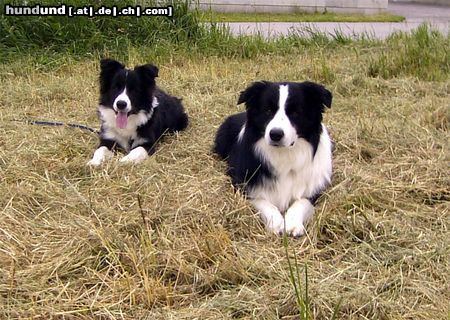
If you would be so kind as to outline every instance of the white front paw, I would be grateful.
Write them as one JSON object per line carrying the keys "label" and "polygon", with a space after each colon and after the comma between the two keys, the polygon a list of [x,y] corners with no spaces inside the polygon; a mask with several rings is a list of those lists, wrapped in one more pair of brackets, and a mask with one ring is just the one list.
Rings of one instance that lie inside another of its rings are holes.
{"label": "white front paw", "polygon": [[282,234],[284,229],[284,220],[282,216],[279,212],[277,212],[271,216],[270,220],[267,221],[266,226],[268,230],[276,234]]}
{"label": "white front paw", "polygon": [[309,200],[305,199],[302,199],[295,202],[287,211],[285,215],[285,229],[286,233],[294,237],[298,237],[304,235],[306,230],[303,224],[311,217],[314,212],[314,208]]}
{"label": "white front paw", "polygon": [[92,159],[86,163],[88,164],[86,165],[91,166],[100,166],[102,162],[94,159]]}
{"label": "white front paw", "polygon": [[284,229],[284,219],[280,212],[276,207],[271,205],[266,207],[262,210],[260,210],[260,214],[267,229],[272,232],[276,234],[282,234]]}
{"label": "white front paw", "polygon": [[113,154],[106,146],[101,146],[95,151],[93,157],[87,164],[89,166],[98,166],[102,164],[103,162],[112,158]]}
{"label": "white front paw", "polygon": [[301,236],[305,234],[305,228],[302,221],[301,216],[296,211],[288,210],[285,216],[285,222],[286,226],[285,228],[286,233],[293,236],[293,237],[297,237]]}
{"label": "white front paw", "polygon": [[120,162],[128,163],[132,163],[136,164],[141,162],[148,158],[148,152],[142,147],[138,147],[132,150],[131,150],[129,154],[120,159]]}
{"label": "white front paw", "polygon": [[267,229],[272,232],[276,234],[282,234],[284,229],[284,219],[280,212],[278,208],[269,201],[264,199],[251,199],[251,201],[254,206],[258,211]]}

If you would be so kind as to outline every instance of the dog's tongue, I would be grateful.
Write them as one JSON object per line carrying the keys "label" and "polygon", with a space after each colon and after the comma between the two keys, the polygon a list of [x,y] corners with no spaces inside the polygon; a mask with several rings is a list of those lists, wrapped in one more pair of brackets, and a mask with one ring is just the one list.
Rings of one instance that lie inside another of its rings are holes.
{"label": "dog's tongue", "polygon": [[125,112],[118,112],[116,118],[116,123],[117,127],[122,129],[127,127],[127,113]]}

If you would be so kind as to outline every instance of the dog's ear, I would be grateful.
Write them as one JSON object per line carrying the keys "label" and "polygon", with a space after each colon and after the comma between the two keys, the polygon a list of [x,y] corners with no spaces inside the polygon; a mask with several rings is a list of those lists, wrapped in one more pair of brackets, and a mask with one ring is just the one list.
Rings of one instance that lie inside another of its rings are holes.
{"label": "dog's ear", "polygon": [[136,66],[134,70],[140,74],[147,79],[153,79],[157,77],[158,77],[158,73],[159,71],[157,67],[152,64],[147,64],[140,66]]}
{"label": "dog's ear", "polygon": [[253,83],[243,91],[241,91],[237,104],[241,104],[245,102],[249,102],[260,94],[270,83],[271,82],[265,81],[258,81]]}
{"label": "dog's ear", "polygon": [[117,61],[112,59],[102,59],[100,62],[100,89],[101,93],[105,93],[110,88],[113,76],[116,73],[120,70],[124,69],[125,67],[124,65]]}
{"label": "dog's ear", "polygon": [[312,82],[306,81],[307,82],[303,82],[303,83],[305,90],[306,98],[308,102],[320,106],[323,112],[323,106],[325,106],[329,108],[331,108],[332,100],[332,93],[323,86]]}
{"label": "dog's ear", "polygon": [[100,69],[101,73],[109,73],[107,74],[112,75],[115,73],[119,70],[123,69],[126,67],[124,65],[117,61],[112,59],[106,58],[107,59],[102,59],[100,62]]}

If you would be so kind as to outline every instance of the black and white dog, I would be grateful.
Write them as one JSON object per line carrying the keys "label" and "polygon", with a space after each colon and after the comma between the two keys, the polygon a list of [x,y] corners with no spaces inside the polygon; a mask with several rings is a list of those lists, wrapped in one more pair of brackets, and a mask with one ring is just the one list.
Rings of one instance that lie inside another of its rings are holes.
{"label": "black and white dog", "polygon": [[87,165],[97,166],[111,158],[113,149],[119,148],[129,153],[119,160],[122,162],[139,163],[155,151],[155,144],[163,134],[183,130],[188,126],[188,118],[185,112],[180,99],[169,95],[158,88],[155,83],[155,79],[158,75],[158,68],[150,64],[137,66],[132,70],[126,69],[124,65],[112,59],[103,59],[100,63],[100,97],[98,112],[101,121],[100,138],[100,145]]}
{"label": "black and white dog", "polygon": [[305,231],[304,222],[314,214],[314,204],[322,191],[330,184],[332,171],[332,144],[326,128],[322,123],[322,117],[325,107],[331,107],[332,93],[322,86],[311,82],[293,83],[289,82],[277,83],[263,81],[253,83],[239,95],[238,104],[245,103],[246,112],[233,115],[227,118],[218,130],[213,151],[228,162],[228,173],[231,177],[233,185],[242,188],[254,206],[259,212],[268,229],[278,234],[286,233],[295,236],[303,235]]}

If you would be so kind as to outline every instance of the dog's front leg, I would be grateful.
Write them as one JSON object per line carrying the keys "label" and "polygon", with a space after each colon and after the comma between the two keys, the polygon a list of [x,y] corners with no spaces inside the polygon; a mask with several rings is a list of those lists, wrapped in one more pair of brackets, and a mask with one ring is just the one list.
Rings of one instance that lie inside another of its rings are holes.
{"label": "dog's front leg", "polygon": [[110,151],[114,148],[115,143],[114,141],[105,139],[101,139],[99,147],[96,150],[92,158],[87,164],[87,165],[92,166],[98,166],[102,164],[103,162],[108,160],[112,158],[114,152]]}
{"label": "dog's front leg", "polygon": [[268,230],[274,233],[278,234],[282,234],[284,229],[284,221],[283,217],[278,208],[268,201],[263,199],[251,199],[251,202],[258,211],[262,219]]}
{"label": "dog's front leg", "polygon": [[305,233],[304,223],[313,215],[314,211],[314,207],[310,200],[305,198],[300,199],[295,201],[290,207],[287,211],[285,215],[285,232],[295,237],[299,237]]}
{"label": "dog's front leg", "polygon": [[120,162],[137,164],[147,159],[150,155],[154,153],[154,149],[155,141],[152,140],[151,142],[146,142],[134,148],[125,156],[120,159]]}

